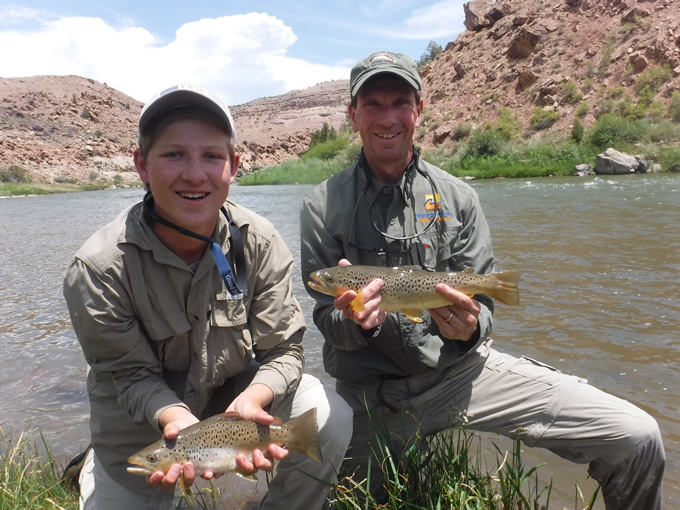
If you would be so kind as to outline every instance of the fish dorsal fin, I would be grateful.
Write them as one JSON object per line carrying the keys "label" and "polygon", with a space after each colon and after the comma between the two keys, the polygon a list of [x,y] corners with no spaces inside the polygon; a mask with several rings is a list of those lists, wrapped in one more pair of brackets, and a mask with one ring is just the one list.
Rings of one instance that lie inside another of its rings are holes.
{"label": "fish dorsal fin", "polygon": [[462,272],[467,273],[473,273],[475,272],[474,268],[470,267],[466,267]]}
{"label": "fish dorsal fin", "polygon": [[232,411],[227,412],[223,413],[224,417],[230,420],[241,420],[242,418],[240,414],[236,412]]}
{"label": "fish dorsal fin", "polygon": [[271,425],[275,426],[279,426],[283,425],[283,421],[278,417],[274,417],[274,419]]}
{"label": "fish dorsal fin", "polygon": [[418,265],[409,265],[405,266],[401,266],[394,269],[397,269],[403,272],[405,272],[423,271],[423,270],[422,266]]}

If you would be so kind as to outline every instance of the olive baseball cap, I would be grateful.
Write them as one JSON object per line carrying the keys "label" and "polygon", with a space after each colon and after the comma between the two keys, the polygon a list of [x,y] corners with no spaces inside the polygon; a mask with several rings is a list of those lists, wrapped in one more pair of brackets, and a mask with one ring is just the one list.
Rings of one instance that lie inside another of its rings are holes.
{"label": "olive baseball cap", "polygon": [[163,90],[149,99],[143,108],[139,120],[139,136],[144,135],[152,120],[159,114],[169,109],[180,106],[195,106],[209,111],[218,117],[228,127],[228,131],[232,141],[236,143],[236,131],[233,119],[228,108],[218,96],[198,86],[188,83],[180,83]]}
{"label": "olive baseball cap", "polygon": [[382,73],[391,73],[405,80],[416,90],[421,90],[421,79],[419,75],[415,61],[405,54],[401,54],[383,51],[374,53],[362,60],[352,68],[350,78],[350,90],[351,96],[353,99],[367,80],[376,75]]}

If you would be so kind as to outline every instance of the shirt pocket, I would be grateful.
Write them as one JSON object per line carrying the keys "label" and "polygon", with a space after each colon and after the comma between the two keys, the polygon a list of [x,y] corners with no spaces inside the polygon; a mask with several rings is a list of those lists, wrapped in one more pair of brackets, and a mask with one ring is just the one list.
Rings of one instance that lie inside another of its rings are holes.
{"label": "shirt pocket", "polygon": [[215,296],[211,306],[210,326],[211,330],[208,346],[208,364],[215,363],[209,369],[215,381],[220,381],[241,372],[254,356],[252,336],[248,325],[246,308],[243,299],[231,299],[226,291]]}
{"label": "shirt pocket", "polygon": [[432,271],[447,272],[453,270],[460,270],[460,268],[455,269],[455,259],[451,257],[456,251],[456,243],[458,242],[460,227],[459,225],[450,225],[442,220],[444,227],[437,226],[432,231],[420,236],[420,241],[423,247],[424,257],[422,264],[424,269]]}
{"label": "shirt pocket", "polygon": [[[189,359],[189,348],[187,336],[191,329],[191,325],[183,310],[178,308],[170,310],[155,310],[151,316],[144,321],[144,327],[152,349],[160,362],[166,369],[177,370],[185,367],[176,366],[180,359]],[[177,352],[177,348],[187,352]]]}

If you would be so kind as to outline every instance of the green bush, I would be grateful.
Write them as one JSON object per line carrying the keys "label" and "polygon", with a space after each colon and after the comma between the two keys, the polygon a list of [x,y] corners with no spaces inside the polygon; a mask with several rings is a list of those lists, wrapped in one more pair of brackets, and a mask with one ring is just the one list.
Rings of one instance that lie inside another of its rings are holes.
{"label": "green bush", "polygon": [[571,132],[571,139],[576,143],[581,143],[583,139],[584,135],[584,128],[582,124],[577,117],[574,122]]}
{"label": "green bush", "polygon": [[641,121],[633,122],[626,118],[609,113],[605,113],[600,117],[590,133],[589,139],[590,143],[599,148],[605,148],[617,146],[624,144],[631,144],[648,138],[650,130],[650,126],[648,122]]}
{"label": "green bush", "polygon": [[654,93],[656,93],[660,90],[661,86],[669,81],[674,77],[668,65],[661,66],[649,68],[641,73],[637,78],[636,91],[639,96],[646,86]]}
{"label": "green bush", "polygon": [[32,180],[29,173],[27,169],[17,165],[11,165],[5,170],[0,171],[0,182],[25,183],[30,183]]}
{"label": "green bush", "polygon": [[542,108],[536,107],[533,112],[530,122],[531,126],[536,130],[541,130],[549,128],[559,117],[559,115],[556,111],[552,110],[547,110]]}
{"label": "green bush", "polygon": [[310,140],[309,149],[316,145],[320,143],[335,139],[337,136],[337,131],[331,126],[328,123],[324,122],[321,129],[314,132]]}
{"label": "green bush", "polygon": [[576,107],[575,114],[577,118],[582,118],[586,116],[589,112],[590,110],[590,105],[587,101],[583,101],[577,108]]}
{"label": "green bush", "polygon": [[442,46],[431,40],[428,45],[425,51],[417,62],[417,65],[419,68],[424,65],[433,60],[437,55],[443,51]]}
{"label": "green bush", "polygon": [[454,140],[460,140],[466,138],[470,135],[472,129],[471,128],[470,124],[463,122],[459,122],[454,126],[452,131],[452,135],[451,135]]}
{"label": "green bush", "polygon": [[309,148],[302,156],[305,159],[315,159],[330,160],[347,147],[348,143],[348,139],[344,137],[336,137],[331,139],[316,143]]}
{"label": "green bush", "polygon": [[507,140],[511,140],[517,137],[521,133],[522,125],[517,115],[508,107],[502,107],[497,120],[497,129]]}
{"label": "green bush", "polygon": [[562,91],[562,96],[564,101],[569,104],[574,104],[580,102],[583,98],[583,93],[579,90],[578,85],[574,80],[569,80],[563,84]]}
{"label": "green bush", "polygon": [[499,130],[490,129],[488,130],[475,130],[470,137],[464,150],[462,159],[479,157],[484,156],[491,156],[500,153],[503,149],[507,142],[506,138]]}
{"label": "green bush", "polygon": [[673,121],[680,122],[680,92],[678,91],[673,92],[669,106],[669,116]]}

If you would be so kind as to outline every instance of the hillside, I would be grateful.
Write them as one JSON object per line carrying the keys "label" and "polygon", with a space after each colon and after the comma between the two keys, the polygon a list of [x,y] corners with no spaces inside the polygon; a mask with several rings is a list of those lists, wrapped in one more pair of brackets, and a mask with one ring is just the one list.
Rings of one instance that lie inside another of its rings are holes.
{"label": "hillside", "polygon": [[[465,5],[466,30],[422,69],[425,109],[417,143],[425,149],[455,150],[458,127],[472,129],[496,122],[500,114],[510,112],[518,119],[524,137],[539,137],[551,132],[568,132],[577,117],[586,126],[592,125],[600,112],[613,108],[631,108],[640,102],[639,78],[665,65],[672,78],[661,83],[648,100],[656,112],[667,111],[672,94],[680,89],[680,6],[678,0],[474,0]],[[16,164],[29,172],[33,180],[47,182],[133,182],[137,179],[131,161],[136,135],[136,123],[143,104],[104,84],[78,76],[38,76],[34,77],[0,79],[0,170]],[[242,157],[242,173],[294,158],[306,150],[312,133],[326,122],[337,128],[345,123],[348,98],[348,81],[337,80],[232,107],[239,136],[238,150]],[[553,124],[535,129],[531,122],[537,108],[553,112]]]}

